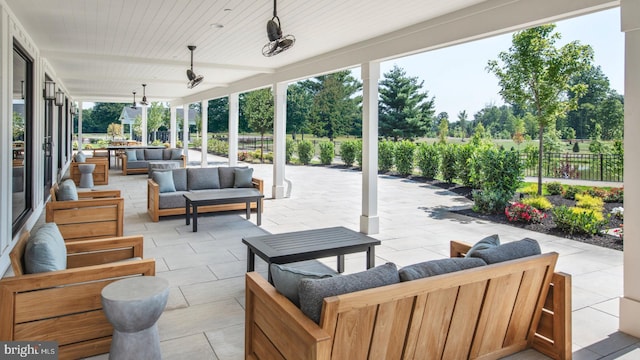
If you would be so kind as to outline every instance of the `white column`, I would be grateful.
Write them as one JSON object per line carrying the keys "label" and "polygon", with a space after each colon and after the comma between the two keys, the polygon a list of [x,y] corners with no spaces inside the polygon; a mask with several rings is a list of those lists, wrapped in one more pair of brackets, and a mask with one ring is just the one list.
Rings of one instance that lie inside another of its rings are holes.
{"label": "white column", "polygon": [[147,127],[148,117],[147,106],[142,106],[142,113],[141,130],[141,134],[142,140],[141,138],[141,143],[144,147],[148,145],[148,140],[147,142],[148,136],[148,131]]}
{"label": "white column", "polygon": [[176,148],[176,142],[178,130],[177,127],[177,114],[176,110],[177,110],[175,106],[171,106],[170,109],[170,147],[172,148]]}
{"label": "white column", "polygon": [[201,167],[207,167],[208,165],[208,132],[208,100],[202,100],[201,107],[202,128],[201,131],[202,136],[201,147]]}
{"label": "white column", "polygon": [[379,62],[370,62],[361,65],[361,76],[363,83],[363,99],[362,134],[363,138],[362,155],[362,214],[360,218],[360,232],[367,234],[378,234],[379,228],[377,184],[378,164],[378,82],[380,74],[380,66]]}
{"label": "white column", "polygon": [[625,44],[624,129],[624,183],[625,197],[624,202],[625,218],[632,221],[626,221],[624,225],[624,289],[623,296],[620,301],[619,326],[620,330],[633,336],[640,337],[640,283],[637,278],[640,273],[640,243],[638,239],[640,235],[640,223],[633,221],[640,217],[640,185],[637,180],[640,179],[640,167],[636,162],[640,155],[640,143],[632,140],[640,136],[640,67],[637,66],[640,62],[640,3],[636,0],[622,0],[621,5],[621,23],[622,29],[625,33]]}
{"label": "white column", "polygon": [[187,164],[189,160],[188,156],[189,152],[188,153],[189,125],[189,116],[188,118],[189,110],[189,104],[184,104],[183,107],[183,151],[187,162]]}
{"label": "white column", "polygon": [[284,198],[285,190],[284,184],[286,157],[285,151],[286,137],[286,113],[287,91],[287,83],[276,83],[274,86],[273,97],[274,95],[274,119],[273,142],[274,155],[273,158],[273,177],[272,198],[277,199]]}
{"label": "white column", "polygon": [[77,104],[79,105],[78,116],[78,135],[77,139],[78,143],[78,150],[82,150],[82,124],[83,106],[83,102],[81,101]]}
{"label": "white column", "polygon": [[231,93],[228,98],[229,108],[228,133],[228,137],[229,151],[228,149],[229,166],[236,166],[238,157],[238,143],[239,121],[239,93]]}

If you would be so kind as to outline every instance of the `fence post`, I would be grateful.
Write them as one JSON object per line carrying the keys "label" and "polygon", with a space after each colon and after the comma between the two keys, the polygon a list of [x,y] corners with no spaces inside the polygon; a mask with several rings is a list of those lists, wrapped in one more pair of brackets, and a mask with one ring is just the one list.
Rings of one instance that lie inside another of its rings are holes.
{"label": "fence post", "polygon": [[603,158],[603,154],[601,153],[599,154],[600,162],[600,181],[603,181],[604,177],[604,173]]}

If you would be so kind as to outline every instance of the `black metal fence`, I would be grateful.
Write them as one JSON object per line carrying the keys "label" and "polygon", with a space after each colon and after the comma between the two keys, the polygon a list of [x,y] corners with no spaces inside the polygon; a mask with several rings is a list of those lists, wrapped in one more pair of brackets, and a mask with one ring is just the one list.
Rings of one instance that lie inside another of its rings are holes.
{"label": "black metal fence", "polygon": [[[543,177],[604,181],[623,182],[623,156],[616,154],[585,154],[563,153],[543,153],[542,168]],[[520,153],[521,160],[525,166],[525,176],[538,176],[538,153]]]}

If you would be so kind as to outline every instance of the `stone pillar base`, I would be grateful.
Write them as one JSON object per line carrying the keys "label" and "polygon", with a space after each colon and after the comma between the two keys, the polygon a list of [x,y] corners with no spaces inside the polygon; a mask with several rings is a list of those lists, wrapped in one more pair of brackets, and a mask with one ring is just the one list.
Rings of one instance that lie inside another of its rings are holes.
{"label": "stone pillar base", "polygon": [[620,308],[619,327],[620,331],[635,337],[640,337],[640,301],[639,301],[625,297],[620,297]]}
{"label": "stone pillar base", "polygon": [[360,232],[361,232],[368,235],[378,234],[379,232],[379,218],[378,216],[374,216],[370,217],[365,215],[361,215],[360,220]]}
{"label": "stone pillar base", "polygon": [[281,199],[285,197],[285,187],[281,185],[281,186],[274,185],[273,187],[272,185],[272,198],[275,199]]}

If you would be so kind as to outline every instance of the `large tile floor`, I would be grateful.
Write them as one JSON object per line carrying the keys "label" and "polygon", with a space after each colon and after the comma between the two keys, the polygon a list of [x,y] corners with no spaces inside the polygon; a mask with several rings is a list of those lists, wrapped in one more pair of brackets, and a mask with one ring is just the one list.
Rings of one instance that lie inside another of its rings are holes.
{"label": "large tile floor", "polygon": [[[121,189],[125,198],[125,234],[142,234],[145,238],[145,257],[154,257],[157,262],[157,276],[168,279],[172,287],[168,304],[158,323],[164,359],[243,359],[244,277],[246,266],[246,248],[241,242],[242,237],[267,233],[278,233],[339,225],[358,230],[361,211],[361,172],[316,166],[287,166],[285,175],[292,183],[291,198],[265,201],[261,227],[255,226],[255,213],[248,222],[242,212],[200,216],[198,233],[193,233],[182,216],[166,218],[157,223],[151,222],[146,212],[146,175],[123,176],[115,169],[111,170],[109,188]],[[561,254],[557,270],[573,274],[573,341],[574,359],[640,359],[640,341],[618,331],[618,298],[622,293],[622,253],[569,240],[478,220],[449,212],[448,210],[471,205],[467,199],[446,191],[403,179],[381,176],[378,181],[380,233],[372,236],[383,241],[376,251],[376,263],[394,262],[399,266],[448,256],[448,240],[455,239],[473,242],[487,235],[498,233],[503,243],[531,236],[539,241],[543,251],[557,251]],[[272,165],[253,165],[255,176],[264,179],[266,196],[271,197]],[[354,254],[346,258],[346,272],[364,271],[364,254]],[[545,357],[534,351],[526,351],[511,357],[519,359],[541,359]],[[209,163],[213,166],[226,164],[226,159],[210,156]],[[321,265],[335,267],[335,258],[321,260]],[[257,259],[257,270],[266,275],[265,263]],[[190,152],[190,161],[200,161],[200,153]],[[108,359],[107,354],[94,359]]]}

